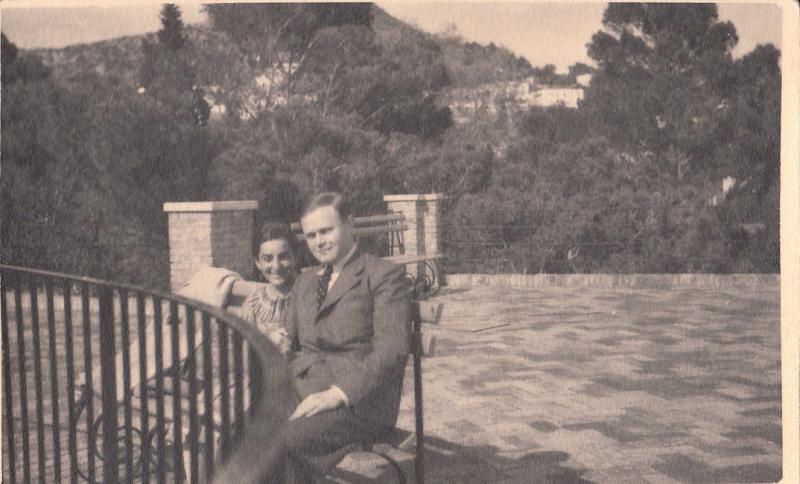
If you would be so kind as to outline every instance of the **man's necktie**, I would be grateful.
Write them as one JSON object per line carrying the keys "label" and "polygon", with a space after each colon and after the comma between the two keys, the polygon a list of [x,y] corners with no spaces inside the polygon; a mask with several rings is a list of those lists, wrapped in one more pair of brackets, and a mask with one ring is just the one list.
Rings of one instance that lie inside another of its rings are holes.
{"label": "man's necktie", "polygon": [[326,265],[322,274],[318,282],[317,293],[317,309],[320,309],[325,298],[331,278],[333,271],[332,265]]}

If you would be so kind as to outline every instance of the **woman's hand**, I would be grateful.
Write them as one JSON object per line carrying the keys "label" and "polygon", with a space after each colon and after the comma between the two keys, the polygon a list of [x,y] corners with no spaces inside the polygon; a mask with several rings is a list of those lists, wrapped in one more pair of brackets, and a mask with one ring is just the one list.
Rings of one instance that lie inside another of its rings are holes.
{"label": "woman's hand", "polygon": [[284,356],[288,356],[291,350],[291,340],[288,333],[284,327],[279,327],[274,329],[270,329],[267,334],[268,337],[273,344],[278,347],[279,350]]}

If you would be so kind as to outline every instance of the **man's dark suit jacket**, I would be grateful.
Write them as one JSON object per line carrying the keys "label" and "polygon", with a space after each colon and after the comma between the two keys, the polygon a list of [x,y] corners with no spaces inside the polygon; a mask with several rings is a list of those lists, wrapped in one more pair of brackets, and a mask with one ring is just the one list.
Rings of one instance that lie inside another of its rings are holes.
{"label": "man's dark suit jacket", "polygon": [[369,422],[391,427],[396,423],[402,389],[402,381],[409,348],[411,319],[409,292],[402,267],[358,250],[345,265],[317,311],[316,293],[319,276],[317,269],[300,274],[294,285],[292,299],[286,315],[286,324],[291,337],[299,342],[300,349],[290,364],[293,380],[300,398],[336,385],[346,394],[355,413]]}

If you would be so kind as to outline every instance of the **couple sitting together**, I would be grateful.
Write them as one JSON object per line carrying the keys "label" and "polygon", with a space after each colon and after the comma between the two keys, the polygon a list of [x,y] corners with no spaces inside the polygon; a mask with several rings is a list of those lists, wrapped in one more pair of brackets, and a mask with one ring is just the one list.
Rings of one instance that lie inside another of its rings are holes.
{"label": "couple sitting together", "polygon": [[242,308],[243,317],[264,332],[288,359],[291,385],[288,419],[278,431],[257,413],[250,421],[234,452],[215,472],[214,482],[319,482],[347,453],[378,438],[385,428],[395,426],[402,389],[402,382],[409,346],[411,320],[409,292],[402,267],[360,251],[354,237],[352,218],[340,194],[328,192],[315,196],[307,205],[301,218],[301,227],[310,251],[320,264],[320,268],[299,273],[295,238],[287,225],[269,223],[264,225],[254,246],[255,263],[268,285],[247,297]]}

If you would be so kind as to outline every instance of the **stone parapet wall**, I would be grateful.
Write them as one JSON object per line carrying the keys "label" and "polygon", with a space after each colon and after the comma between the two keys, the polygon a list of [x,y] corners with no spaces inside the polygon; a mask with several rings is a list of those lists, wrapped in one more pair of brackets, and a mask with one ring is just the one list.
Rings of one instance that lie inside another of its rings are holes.
{"label": "stone parapet wall", "polygon": [[780,274],[612,274],[539,274],[535,275],[515,274],[447,274],[447,286],[451,288],[467,288],[484,286],[499,287],[541,287],[564,286],[654,288],[685,287],[746,287],[757,288],[762,286],[775,287],[780,285]]}

